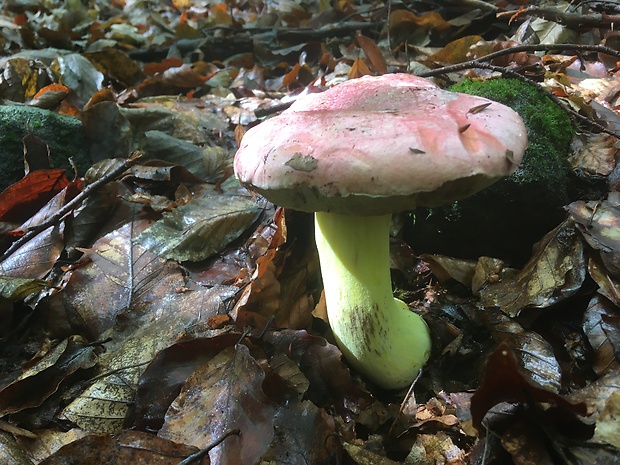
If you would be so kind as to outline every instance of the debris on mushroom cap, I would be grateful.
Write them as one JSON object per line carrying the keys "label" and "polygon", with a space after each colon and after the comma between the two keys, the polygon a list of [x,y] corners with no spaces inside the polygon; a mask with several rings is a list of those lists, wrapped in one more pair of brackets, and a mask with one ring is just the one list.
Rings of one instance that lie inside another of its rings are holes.
{"label": "debris on mushroom cap", "polygon": [[312,94],[297,101],[287,110],[247,131],[235,156],[234,169],[240,181],[250,189],[258,192],[277,205],[304,211],[328,211],[345,214],[374,215],[390,213],[422,206],[436,206],[469,196],[514,171],[519,163],[527,145],[526,131],[520,116],[510,108],[484,98],[446,91],[425,79],[406,74],[390,74],[376,77],[368,76],[348,81],[319,94]]}

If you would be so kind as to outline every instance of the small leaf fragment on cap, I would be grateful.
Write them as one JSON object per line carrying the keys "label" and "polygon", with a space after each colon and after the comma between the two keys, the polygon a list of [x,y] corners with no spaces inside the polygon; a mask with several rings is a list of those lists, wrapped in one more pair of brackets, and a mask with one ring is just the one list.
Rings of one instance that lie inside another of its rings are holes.
{"label": "small leaf fragment on cap", "polygon": [[284,164],[296,170],[308,172],[315,170],[317,168],[318,160],[309,154],[305,156],[298,152]]}

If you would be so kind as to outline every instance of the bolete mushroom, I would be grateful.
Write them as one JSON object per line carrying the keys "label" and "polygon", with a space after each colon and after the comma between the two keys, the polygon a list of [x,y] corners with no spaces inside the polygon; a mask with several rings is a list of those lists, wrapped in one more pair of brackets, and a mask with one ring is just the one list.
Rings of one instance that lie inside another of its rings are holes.
{"label": "bolete mushroom", "polygon": [[483,98],[444,91],[430,81],[407,74],[390,74],[350,80],[321,93],[301,98],[285,111],[247,131],[235,156],[234,170],[241,183],[279,206],[315,213],[315,229],[329,322],[338,345],[351,365],[376,384],[389,390],[410,385],[429,356],[431,344],[427,324],[403,302],[393,297],[390,273],[389,242],[391,214],[421,206],[439,206],[468,196],[512,173],[520,162],[527,144],[525,127],[519,115],[507,107]]}

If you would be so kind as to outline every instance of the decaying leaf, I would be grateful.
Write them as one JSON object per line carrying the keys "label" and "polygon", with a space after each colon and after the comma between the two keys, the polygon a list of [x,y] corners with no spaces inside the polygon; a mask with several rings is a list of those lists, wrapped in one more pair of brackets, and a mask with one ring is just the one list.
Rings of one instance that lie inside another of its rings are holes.
{"label": "decaying leaf", "polygon": [[202,448],[226,430],[233,427],[240,430],[242,434],[230,438],[225,442],[211,451],[210,455],[213,463],[256,463],[269,446],[274,434],[274,409],[262,390],[261,386],[265,376],[264,372],[251,355],[247,347],[241,344],[224,350],[194,372],[189,378],[168,411],[164,424],[158,434],[161,437]]}
{"label": "decaying leaf", "polygon": [[3,388],[0,392],[0,416],[18,412],[27,408],[39,406],[51,395],[55,392],[63,381],[77,371],[92,368],[96,362],[96,356],[99,351],[95,346],[89,345],[83,338],[76,336],[60,342],[32,366],[25,370],[19,377]]}
{"label": "decaying leaf", "polygon": [[[113,436],[105,434],[87,436],[64,446],[41,462],[40,465],[60,465],[94,463],[104,463],[108,465],[136,464],[147,463],[151,465],[176,465],[188,456],[198,451],[196,447],[176,443],[147,433],[136,431],[125,431]],[[209,465],[208,457],[198,462],[194,462],[198,465]]]}
{"label": "decaying leaf", "polygon": [[21,278],[6,276],[0,276],[0,301],[4,299],[12,302],[16,302],[22,300],[29,295],[33,294],[46,287],[50,284],[42,280],[34,279]]}
{"label": "decaying leaf", "polygon": [[84,259],[88,263],[73,272],[63,295],[67,307],[74,313],[74,321],[96,337],[113,326],[119,313],[144,299],[144,293],[147,293],[160,282],[169,278],[174,271],[165,261],[132,242],[134,230],[145,226],[137,222],[128,224],[113,231],[96,242],[91,250],[86,251]]}
{"label": "decaying leaf", "polygon": [[513,351],[506,344],[500,344],[488,358],[482,383],[480,387],[471,399],[471,407],[473,426],[480,430],[483,418],[492,407],[502,402],[515,403],[544,403],[554,405],[583,416],[587,413],[586,403],[573,404],[560,395],[540,387],[522,375],[518,367],[517,359]]}
{"label": "decaying leaf", "polygon": [[64,230],[64,224],[57,224],[42,231],[0,263],[0,274],[8,276],[30,279],[44,278],[54,266],[61,254],[63,249],[64,243],[62,239],[62,233]]}
{"label": "decaying leaf", "polygon": [[512,317],[519,315],[524,308],[546,308],[575,294],[581,286],[585,278],[586,270],[583,244],[573,222],[568,220],[549,233],[538,243],[534,254],[521,271],[514,279],[505,280],[481,290],[480,305],[485,306],[497,306],[503,312]]}
{"label": "decaying leaf", "polygon": [[495,309],[488,309],[482,312],[482,319],[495,341],[504,345],[506,349],[511,351],[523,377],[543,388],[555,393],[559,392],[561,387],[562,375],[559,364],[555,356],[553,348],[541,335],[533,331],[527,331],[516,321]]}
{"label": "decaying leaf", "polygon": [[611,445],[618,449],[620,448],[620,421],[617,420],[620,418],[620,391],[614,391],[606,400],[604,409],[600,414],[597,421],[593,440]]}
{"label": "decaying leaf", "polygon": [[163,280],[147,293],[144,301],[135,303],[129,312],[135,312],[135,320],[122,319],[113,332],[114,338],[107,345],[107,352],[100,357],[100,375],[70,404],[62,411],[62,417],[71,420],[83,429],[93,432],[115,432],[120,430],[134,401],[139,380],[146,367],[160,351],[170,346],[187,332],[198,327],[220,311],[224,301],[234,295],[234,289],[223,286],[216,286],[209,289],[182,293],[176,292],[183,280],[178,280],[179,275],[173,274],[171,278]]}
{"label": "decaying leaf", "polygon": [[620,363],[618,357],[620,353],[620,328],[617,323],[620,316],[620,312],[617,306],[613,305],[608,299],[600,295],[596,295],[591,300],[585,313],[583,329],[593,351],[593,368],[597,375],[601,376],[620,367]]}
{"label": "decaying leaf", "polygon": [[600,202],[589,202],[579,201],[571,203],[567,208],[571,216],[574,220],[583,236],[589,245],[600,253],[601,259],[608,271],[613,277],[620,278],[620,209],[618,205],[610,200],[604,200]]}
{"label": "decaying leaf", "polygon": [[176,343],[158,353],[140,378],[136,393],[132,417],[128,421],[135,429],[157,431],[163,425],[166,412],[191,374],[198,368],[224,349],[235,345],[240,340],[241,334],[224,332],[218,334],[214,331],[211,337],[198,338]]}

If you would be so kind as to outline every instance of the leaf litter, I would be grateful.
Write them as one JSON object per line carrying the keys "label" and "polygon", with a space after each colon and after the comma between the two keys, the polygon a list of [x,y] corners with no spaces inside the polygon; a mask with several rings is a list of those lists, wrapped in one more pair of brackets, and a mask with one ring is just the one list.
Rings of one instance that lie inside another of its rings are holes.
{"label": "leaf litter", "polygon": [[[0,451],[18,464],[100,463],[196,463],[617,463],[619,312],[616,163],[617,94],[614,90],[618,57],[606,49],[580,51],[579,36],[585,31],[591,43],[612,44],[607,26],[586,30],[579,22],[599,16],[598,5],[583,6],[580,15],[565,7],[529,9],[529,20],[511,4],[496,2],[429,2],[411,7],[341,0],[334,2],[229,2],[175,1],[154,6],[138,2],[5,2],[2,7],[0,96],[4,105],[22,104],[80,118],[89,146],[92,168],[86,173],[54,169],[59,157],[33,129],[24,142],[24,179],[15,179],[0,195],[1,250],[0,309],[4,318],[0,356]],[[303,95],[361,75],[400,71],[441,74],[442,83],[497,73],[498,67],[538,81],[586,126],[569,159],[575,172],[589,183],[567,207],[566,220],[540,240],[526,264],[517,271],[499,257],[462,258],[415,254],[403,239],[392,240],[393,276],[406,300],[422,312],[435,336],[433,359],[410,392],[381,392],[346,366],[321,315],[321,287],[309,216],[278,209],[244,191],[230,175],[237,134]],[[123,164],[133,150],[142,151],[131,169]],[[491,68],[479,64],[492,52]]]}

